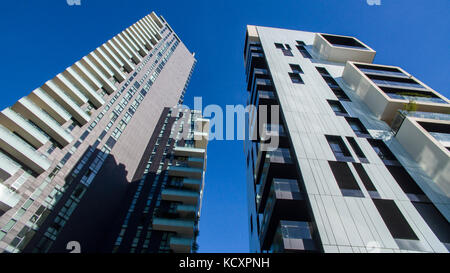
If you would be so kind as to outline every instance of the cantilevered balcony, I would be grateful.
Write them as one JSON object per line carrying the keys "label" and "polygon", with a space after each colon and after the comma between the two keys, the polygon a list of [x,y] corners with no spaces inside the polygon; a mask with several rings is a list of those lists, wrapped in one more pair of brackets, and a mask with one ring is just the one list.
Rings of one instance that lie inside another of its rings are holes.
{"label": "cantilevered balcony", "polygon": [[1,184],[0,185],[0,215],[7,211],[16,205],[20,200],[20,195],[8,189],[5,185]]}
{"label": "cantilevered balcony", "polygon": [[177,156],[187,156],[198,157],[202,157],[204,156],[206,151],[204,148],[186,147],[176,146],[174,149],[174,155]]}
{"label": "cantilevered balcony", "polygon": [[11,109],[26,118],[30,120],[40,128],[48,135],[57,141],[60,145],[64,146],[69,144],[73,139],[70,133],[63,129],[58,122],[57,122],[48,114],[40,108],[30,100],[28,98],[24,97],[14,104]]}
{"label": "cantilevered balcony", "polygon": [[35,148],[37,149],[43,145],[49,140],[48,136],[39,129],[34,125],[20,115],[9,108],[5,108],[0,114],[0,124],[7,128],[11,131],[14,132],[27,141]]}
{"label": "cantilevered balcony", "polygon": [[152,226],[154,230],[156,230],[170,232],[174,232],[180,234],[191,236],[195,235],[194,234],[195,222],[192,220],[176,219],[164,218],[156,217],[153,219]]}
{"label": "cantilevered balcony", "polygon": [[197,213],[197,207],[194,205],[190,205],[178,204],[176,208],[176,212],[182,217],[185,218],[194,218]]}
{"label": "cantilevered balcony", "polygon": [[[357,93],[377,117],[390,125],[398,110],[402,110],[412,103],[416,111],[443,113],[450,113],[450,101],[446,98],[427,86],[405,71],[398,67],[378,65],[372,65],[353,62],[347,62],[346,66],[343,73],[343,79],[347,85]],[[372,73],[367,73],[367,69],[381,71],[388,73],[403,74],[408,78],[388,75],[376,76]]]}
{"label": "cantilevered balcony", "polygon": [[67,122],[72,117],[70,113],[63,108],[63,107],[44,91],[40,87],[28,95],[27,98],[31,100],[35,104],[43,110],[47,112],[51,117],[61,125]]}
{"label": "cantilevered balcony", "polygon": [[200,190],[202,186],[202,181],[203,180],[199,179],[183,178],[182,180],[182,184],[184,188],[196,191],[200,191]]}
{"label": "cantilevered balcony", "polygon": [[267,250],[272,253],[293,253],[312,252],[317,251],[316,245],[312,237],[312,230],[310,222],[298,221],[292,221],[280,220],[277,230],[274,236],[273,241],[271,245]]}
{"label": "cantilevered balcony", "polygon": [[189,157],[187,160],[187,165],[190,167],[198,168],[202,168],[204,163],[204,158],[198,157]]}
{"label": "cantilevered balcony", "polygon": [[185,166],[169,166],[168,168],[168,172],[170,176],[183,177],[197,179],[201,179],[203,173],[203,169],[201,168],[197,168]]}
{"label": "cantilevered balcony", "polygon": [[322,59],[333,62],[340,62],[355,61],[368,63],[372,63],[376,53],[375,51],[357,39],[353,37],[334,35],[317,33],[315,37],[314,43],[314,47]]}
{"label": "cantilevered balcony", "polygon": [[267,197],[262,197],[263,199],[258,205],[265,208],[258,213],[262,213],[260,240],[262,249],[268,249],[272,243],[273,238],[279,224],[280,220],[303,221],[308,221],[310,220],[306,201],[304,199],[299,189],[297,180],[287,179],[283,179],[273,178]]}
{"label": "cantilevered balcony", "polygon": [[21,168],[20,165],[8,156],[0,151],[0,180],[3,181],[7,180],[9,178],[17,172]]}
{"label": "cantilevered balcony", "polygon": [[29,144],[16,135],[14,134],[4,127],[0,125],[0,149],[8,153],[8,157],[10,157],[14,160],[35,172],[35,173],[40,174],[46,171],[50,167],[51,163],[48,159],[38,152]]}
{"label": "cantilevered balcony", "polygon": [[[70,97],[57,85],[51,80],[44,84],[41,88],[50,96],[72,115],[79,123],[83,125],[87,123],[90,119],[89,115],[81,109],[81,107]],[[87,97],[86,100],[87,102]]]}
{"label": "cantilevered balcony", "polygon": [[176,253],[189,253],[191,252],[191,248],[193,241],[193,239],[191,238],[180,237],[176,236],[172,236],[169,240],[169,245],[171,250]]}
{"label": "cantilevered balcony", "polygon": [[165,188],[164,190],[163,188],[161,195],[163,200],[176,202],[180,202],[184,204],[195,205],[198,203],[200,196],[199,192],[183,189],[169,188]]}

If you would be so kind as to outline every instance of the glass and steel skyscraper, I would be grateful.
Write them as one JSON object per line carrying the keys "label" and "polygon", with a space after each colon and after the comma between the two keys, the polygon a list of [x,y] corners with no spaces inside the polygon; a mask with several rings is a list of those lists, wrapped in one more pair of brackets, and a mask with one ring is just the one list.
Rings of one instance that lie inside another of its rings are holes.
{"label": "glass and steel skyscraper", "polygon": [[[247,81],[248,105],[266,106],[268,111],[250,111],[247,123],[251,138],[245,142],[250,236],[251,252],[447,252],[450,248],[450,137],[450,101],[399,67],[374,64],[375,51],[354,37],[247,25],[244,53]],[[279,109],[279,120],[270,119],[272,109]],[[274,137],[278,138],[276,146],[269,144]]]}
{"label": "glass and steel skyscraper", "polygon": [[[205,166],[208,122],[200,117],[198,113],[189,111],[175,111],[174,106],[182,103],[196,60],[162,16],[151,13],[123,31],[41,86],[0,113],[0,252],[160,252],[176,251],[187,252],[195,250]],[[171,127],[177,120],[188,126],[186,138],[177,138],[177,128]]]}

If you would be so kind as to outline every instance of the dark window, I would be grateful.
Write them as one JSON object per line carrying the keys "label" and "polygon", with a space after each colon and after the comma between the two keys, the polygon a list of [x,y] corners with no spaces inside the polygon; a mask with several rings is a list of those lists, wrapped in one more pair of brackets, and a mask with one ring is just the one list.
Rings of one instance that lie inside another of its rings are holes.
{"label": "dark window", "polygon": [[362,193],[360,188],[349,167],[346,162],[341,162],[329,161],[329,164],[334,176],[341,191],[344,196],[364,197],[363,193]]}
{"label": "dark window", "polygon": [[424,203],[412,202],[412,203],[434,233],[440,241],[446,244],[450,244],[450,224],[437,209],[433,204],[429,203]]}
{"label": "dark window", "polygon": [[346,119],[348,123],[357,136],[364,137],[370,137],[369,133],[359,119],[357,118],[350,117],[346,117]]}
{"label": "dark window", "polygon": [[339,100],[350,101],[349,97],[348,97],[338,84],[325,68],[321,67],[316,67],[316,70],[320,73],[322,77],[336,96]]}
{"label": "dark window", "polygon": [[300,66],[297,64],[289,64],[293,73],[303,74],[304,73]]}
{"label": "dark window", "polygon": [[423,201],[428,202],[428,199],[420,188],[411,176],[405,169],[403,166],[394,166],[388,165],[386,167],[394,178],[398,184],[411,200],[412,201]]}
{"label": "dark window", "polygon": [[398,162],[397,161],[395,157],[383,141],[378,139],[368,139],[368,141],[371,145],[379,157],[383,160],[385,164],[391,164],[398,165],[398,163],[394,163],[390,161]]}
{"label": "dark window", "polygon": [[354,38],[352,37],[339,36],[326,34],[321,34],[325,39],[333,45],[336,46],[346,47],[353,48],[367,49],[367,48]]}
{"label": "dark window", "polygon": [[331,149],[335,156],[337,161],[354,161],[351,155],[351,154],[340,136],[326,136],[326,140],[327,139]]}
{"label": "dark window", "polygon": [[368,175],[365,170],[362,164],[358,163],[353,163],[353,165],[359,176],[363,184],[371,197],[374,198],[380,199],[380,196],[376,188]]}
{"label": "dark window", "polygon": [[347,137],[347,139],[351,146],[354,151],[360,160],[361,162],[368,163],[368,161],[366,157],[361,149],[354,138],[350,137]]}
{"label": "dark window", "polygon": [[279,49],[284,49],[284,45],[279,43],[275,43],[275,47]]}
{"label": "dark window", "polygon": [[399,209],[398,208],[393,200],[374,199],[373,201],[377,209],[390,232],[392,236],[396,239],[401,239],[418,240],[418,238]]}
{"label": "dark window", "polygon": [[304,84],[304,83],[301,77],[298,73],[291,73],[290,71],[289,75],[293,83]]}
{"label": "dark window", "polygon": [[339,101],[335,100],[327,100],[330,106],[335,113],[336,115],[343,116],[347,116],[348,114],[343,106]]}

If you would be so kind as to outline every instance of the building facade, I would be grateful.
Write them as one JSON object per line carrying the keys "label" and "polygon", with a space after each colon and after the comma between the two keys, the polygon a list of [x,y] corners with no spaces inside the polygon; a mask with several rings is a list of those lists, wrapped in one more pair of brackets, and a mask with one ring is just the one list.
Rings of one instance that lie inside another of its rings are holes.
{"label": "building facade", "polygon": [[[244,148],[247,162],[247,186],[251,252],[332,252],[336,253],[385,252],[447,252],[450,248],[450,153],[449,149],[450,123],[450,101],[446,98],[399,67],[374,64],[375,51],[354,37],[247,25],[244,53],[244,58],[247,81],[248,104],[268,109],[249,113],[247,124],[250,132]],[[274,108],[279,115],[279,119],[272,119]],[[275,137],[279,140],[271,141]]]}
{"label": "building facade", "polygon": [[[191,251],[185,246],[190,234],[179,232],[177,245],[174,235],[178,230],[167,231],[163,241],[162,235],[154,231],[150,237],[148,230],[165,230],[152,225],[153,213],[167,202],[157,201],[164,189],[159,178],[171,181],[165,175],[166,169],[159,170],[160,163],[174,162],[176,145],[185,145],[173,138],[170,147],[155,159],[152,151],[168,142],[171,136],[166,134],[164,139],[155,140],[170,128],[165,120],[172,107],[182,103],[196,60],[162,16],[151,13],[117,35],[10,107],[3,110],[0,116],[0,252],[110,252],[122,246],[138,245],[140,252],[159,251],[159,245],[166,244],[161,249],[167,252],[167,246],[183,246],[182,251]],[[153,202],[146,211],[135,211],[142,219],[139,225],[133,220],[125,233],[127,237],[139,243],[129,243],[123,240],[117,245],[125,221],[122,217],[124,208],[131,211],[140,200],[131,198],[138,193]],[[192,214],[185,216],[195,222],[200,206],[192,201],[186,209]],[[196,191],[201,201],[201,186],[191,190]],[[196,156],[197,165],[206,157]],[[155,238],[154,244],[140,242]],[[155,175],[152,168],[157,165]],[[194,119],[185,123],[195,123]],[[115,224],[121,227],[118,232]],[[203,181],[203,174],[198,180]]]}

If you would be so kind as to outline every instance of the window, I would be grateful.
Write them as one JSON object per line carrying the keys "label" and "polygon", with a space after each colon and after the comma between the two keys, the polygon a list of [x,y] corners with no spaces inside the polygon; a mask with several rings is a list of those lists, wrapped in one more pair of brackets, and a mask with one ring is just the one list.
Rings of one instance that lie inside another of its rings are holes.
{"label": "window", "polygon": [[427,197],[411,176],[405,169],[403,166],[392,166],[388,165],[386,167],[398,184],[402,189],[411,201],[422,202],[429,202]]}
{"label": "window", "polygon": [[296,41],[297,43],[296,48],[297,46],[297,48],[304,58],[308,58],[311,59],[312,57],[308,51],[306,50],[305,46],[306,46],[304,42],[302,41]]}
{"label": "window", "polygon": [[418,238],[399,209],[398,208],[393,200],[389,200],[375,199],[373,201],[377,209],[390,232],[392,236],[396,239],[418,240]]}
{"label": "window", "polygon": [[301,68],[298,64],[289,64],[293,73],[303,74],[304,73]]}
{"label": "window", "polygon": [[366,157],[361,149],[354,138],[350,137],[347,137],[347,139],[351,146],[354,151],[360,160],[360,161],[364,163],[368,163],[368,161]]}
{"label": "window", "polygon": [[291,47],[287,44],[284,45],[280,43],[275,43],[275,47],[282,50],[283,54],[286,56],[293,56],[291,49]]}
{"label": "window", "polygon": [[370,137],[370,135],[369,133],[359,119],[351,117],[346,117],[346,119],[348,123],[357,136],[364,137]]}
{"label": "window", "polygon": [[368,141],[371,145],[378,156],[382,159],[385,164],[390,165],[398,165],[397,159],[396,158],[389,149],[383,141],[378,139],[368,139]]}
{"label": "window", "polygon": [[348,116],[348,114],[343,106],[339,101],[335,100],[327,100],[327,101],[332,109],[335,113],[336,115],[341,116]]}
{"label": "window", "polygon": [[364,196],[360,188],[349,167],[346,162],[328,161],[329,165],[331,169],[339,187],[341,191],[344,196],[363,197]]}
{"label": "window", "polygon": [[292,83],[303,84],[304,84],[304,82],[301,77],[298,73],[295,73],[289,72],[289,75],[291,79]]}
{"label": "window", "polygon": [[359,176],[363,184],[371,197],[377,199],[381,199],[381,198],[376,188],[366,172],[362,164],[358,163],[353,163],[353,165]]}
{"label": "window", "polygon": [[337,136],[326,136],[326,138],[329,144],[331,149],[335,156],[337,161],[354,161],[352,156],[351,155],[351,154],[347,148],[341,137]]}
{"label": "window", "polygon": [[338,84],[325,68],[321,67],[316,67],[316,69],[320,74],[325,81],[339,100],[348,101],[350,101],[349,97],[348,97]]}

